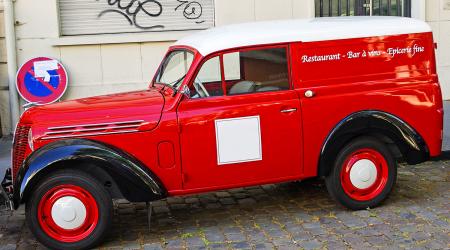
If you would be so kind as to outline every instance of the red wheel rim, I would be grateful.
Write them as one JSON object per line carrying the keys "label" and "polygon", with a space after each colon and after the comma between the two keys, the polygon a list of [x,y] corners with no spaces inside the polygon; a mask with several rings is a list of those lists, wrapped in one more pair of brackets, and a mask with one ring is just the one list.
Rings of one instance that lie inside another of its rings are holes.
{"label": "red wheel rim", "polygon": [[[79,186],[71,185],[58,185],[47,192],[40,201],[38,207],[38,220],[41,227],[46,234],[57,241],[69,243],[81,241],[90,235],[96,227],[99,219],[99,216],[97,203],[93,196],[87,191]],[[62,221],[61,216],[64,217]]]}
{"label": "red wheel rim", "polygon": [[356,151],[349,155],[345,161],[340,174],[341,184],[344,191],[350,198],[360,201],[366,201],[371,200],[378,196],[382,192],[386,185],[388,178],[388,165],[386,160],[380,152],[369,148],[365,148]]}

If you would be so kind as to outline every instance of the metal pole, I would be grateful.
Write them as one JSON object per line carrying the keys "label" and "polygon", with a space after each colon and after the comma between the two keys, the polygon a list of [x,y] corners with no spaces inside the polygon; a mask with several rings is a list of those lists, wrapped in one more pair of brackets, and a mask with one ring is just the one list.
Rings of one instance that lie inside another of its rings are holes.
{"label": "metal pole", "polygon": [[333,13],[332,12],[332,0],[329,0],[329,16],[331,17]]}
{"label": "metal pole", "polygon": [[350,16],[350,0],[347,0],[346,11],[346,15],[349,16]]}
{"label": "metal pole", "polygon": [[13,130],[18,121],[20,116],[19,104],[18,95],[15,85],[17,68],[16,40],[15,30],[14,5],[13,0],[4,0],[4,12],[5,34],[5,38],[7,57],[7,63],[9,86],[9,98],[11,118],[12,128]]}
{"label": "metal pole", "polygon": [[404,16],[407,17],[411,17],[411,0],[405,0],[404,3]]}
{"label": "metal pole", "polygon": [[379,0],[379,9],[378,7],[379,11],[379,15],[382,16],[383,16],[383,11],[382,0]]}
{"label": "metal pole", "polygon": [[370,16],[373,16],[374,14],[373,10],[374,8],[373,9],[374,5],[374,1],[372,0],[370,0]]}
{"label": "metal pole", "polygon": [[342,0],[338,0],[338,16],[341,16],[342,14]]}
{"label": "metal pole", "polygon": [[390,16],[391,14],[391,0],[387,0],[387,16]]}
{"label": "metal pole", "polygon": [[323,11],[324,3],[323,5],[323,0],[320,0],[320,8],[319,6],[320,10],[319,9],[320,13],[320,17],[323,17],[324,16]]}

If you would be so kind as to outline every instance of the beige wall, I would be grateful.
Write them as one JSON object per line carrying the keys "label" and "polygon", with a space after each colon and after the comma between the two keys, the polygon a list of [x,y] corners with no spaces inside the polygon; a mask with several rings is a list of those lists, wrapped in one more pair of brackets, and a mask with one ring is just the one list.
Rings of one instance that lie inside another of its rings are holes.
{"label": "beige wall", "polygon": [[11,131],[9,106],[8,85],[8,80],[6,60],[6,54],[4,28],[3,1],[0,0],[0,118],[1,126],[0,131],[1,129],[2,134],[7,134]]}
{"label": "beige wall", "polygon": [[[176,40],[193,32],[190,31],[129,34],[99,35],[60,37],[58,18],[57,0],[16,0],[15,5],[18,63],[21,64],[31,57],[40,56],[49,56],[60,60],[65,66],[69,75],[69,88],[63,99],[69,99],[145,88],[148,84],[168,47]],[[305,18],[314,16],[314,0],[215,0],[215,26],[227,24],[252,21],[291,18]],[[425,18],[433,28],[439,47],[438,61],[440,77],[445,98],[450,100],[450,0],[414,0],[416,8],[414,12],[416,17]],[[7,86],[4,43],[3,34],[2,9],[0,11],[0,86]],[[2,120],[2,130],[10,131],[7,91],[0,91],[0,112]],[[417,6],[426,6],[426,15],[424,10],[417,10]]]}
{"label": "beige wall", "polygon": [[437,59],[438,65],[438,70],[441,86],[443,93],[444,99],[450,99],[450,0],[426,0],[426,19],[433,29],[435,41],[438,43]]}
{"label": "beige wall", "polygon": [[[58,18],[56,0],[16,0],[15,5],[16,19],[19,23],[16,28],[18,57],[19,65],[31,57],[40,56],[48,56],[58,59],[63,63],[69,74],[69,89],[63,99],[67,99],[146,88],[167,49],[174,41],[192,32],[170,32],[160,33],[103,35],[68,37],[59,38]],[[308,7],[307,1],[287,0],[274,1],[270,0],[216,0],[215,26],[232,23],[249,21],[307,17],[313,15],[312,4]]]}

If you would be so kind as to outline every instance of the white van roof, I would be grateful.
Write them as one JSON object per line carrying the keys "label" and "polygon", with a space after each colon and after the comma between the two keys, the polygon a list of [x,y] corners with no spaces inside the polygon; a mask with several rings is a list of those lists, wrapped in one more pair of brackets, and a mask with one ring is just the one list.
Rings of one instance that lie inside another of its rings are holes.
{"label": "white van roof", "polygon": [[237,47],[280,43],[301,41],[306,42],[379,36],[430,32],[431,28],[426,22],[412,18],[396,17],[369,17],[360,16],[356,17],[330,17],[310,19],[284,20],[246,23],[223,26],[199,32],[184,38],[175,43],[175,45],[183,45],[192,47],[198,50],[204,56],[214,52]]}

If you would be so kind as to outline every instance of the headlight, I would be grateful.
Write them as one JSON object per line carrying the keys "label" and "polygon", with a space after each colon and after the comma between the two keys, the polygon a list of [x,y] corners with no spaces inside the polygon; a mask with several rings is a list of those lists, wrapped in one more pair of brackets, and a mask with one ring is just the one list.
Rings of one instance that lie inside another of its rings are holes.
{"label": "headlight", "polygon": [[33,138],[32,130],[30,127],[28,134],[28,142],[29,148],[32,150],[30,151],[34,151]]}

